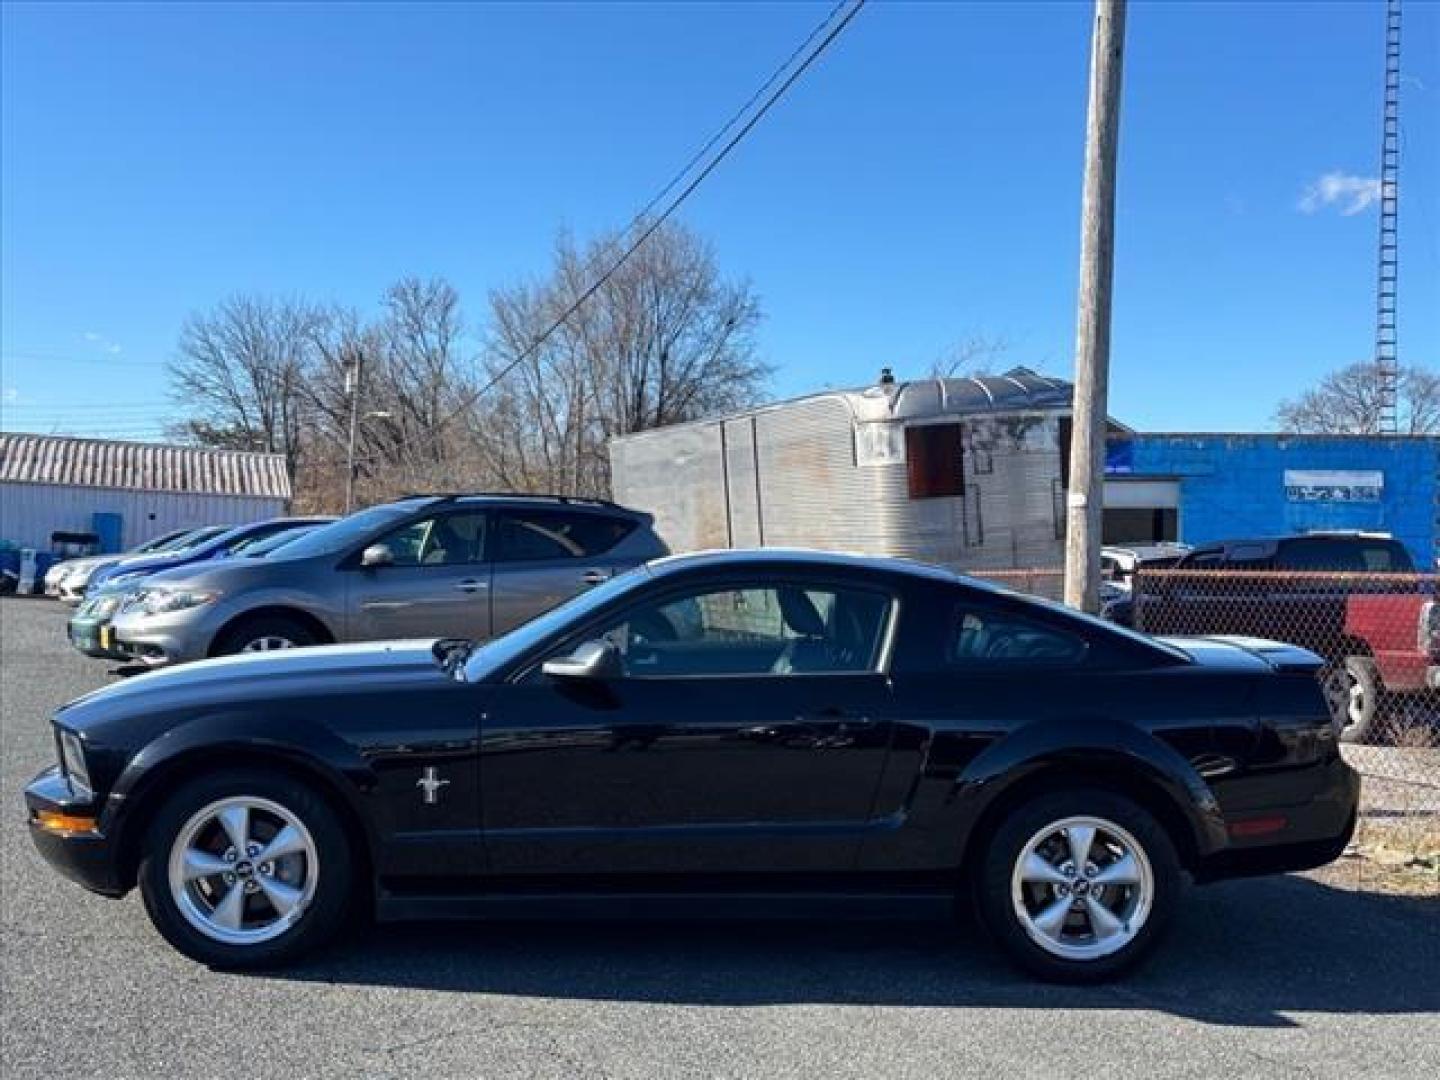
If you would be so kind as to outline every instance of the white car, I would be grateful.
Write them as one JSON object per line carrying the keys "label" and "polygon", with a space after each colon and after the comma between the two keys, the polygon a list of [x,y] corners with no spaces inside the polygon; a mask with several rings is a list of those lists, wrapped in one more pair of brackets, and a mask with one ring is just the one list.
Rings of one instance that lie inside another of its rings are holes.
{"label": "white car", "polygon": [[1100,594],[1102,603],[1129,597],[1132,590],[1134,573],[1140,569],[1165,569],[1175,566],[1191,549],[1190,545],[1173,542],[1164,542],[1156,544],[1136,545],[1105,545],[1101,551],[1102,579]]}
{"label": "white car", "polygon": [[43,580],[44,594],[74,606],[81,602],[92,575],[98,571],[134,557],[181,550],[223,531],[222,527],[191,528],[171,531],[122,553],[91,556],[69,559],[55,564],[47,570]]}

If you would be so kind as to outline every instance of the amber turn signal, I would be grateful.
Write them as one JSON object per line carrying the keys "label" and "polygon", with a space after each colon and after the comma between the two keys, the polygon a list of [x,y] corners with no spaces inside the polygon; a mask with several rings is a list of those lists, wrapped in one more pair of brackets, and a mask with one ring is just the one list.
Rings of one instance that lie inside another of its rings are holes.
{"label": "amber turn signal", "polygon": [[41,810],[36,812],[36,820],[39,826],[47,831],[64,834],[78,834],[94,832],[96,824],[94,817],[53,811]]}

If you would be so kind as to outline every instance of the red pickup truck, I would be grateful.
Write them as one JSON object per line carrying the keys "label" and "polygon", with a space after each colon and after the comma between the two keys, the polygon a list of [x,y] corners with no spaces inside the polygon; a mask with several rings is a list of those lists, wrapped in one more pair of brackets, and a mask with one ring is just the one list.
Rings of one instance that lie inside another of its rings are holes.
{"label": "red pickup truck", "polygon": [[1379,722],[1394,696],[1423,694],[1435,700],[1431,723],[1440,712],[1440,602],[1436,575],[1418,574],[1404,545],[1387,535],[1363,533],[1316,533],[1272,538],[1235,540],[1196,546],[1168,572],[1139,575],[1128,616],[1135,627],[1148,633],[1196,635],[1235,634],[1273,639],[1306,647],[1329,660],[1321,675],[1343,740],[1368,741],[1385,735]]}

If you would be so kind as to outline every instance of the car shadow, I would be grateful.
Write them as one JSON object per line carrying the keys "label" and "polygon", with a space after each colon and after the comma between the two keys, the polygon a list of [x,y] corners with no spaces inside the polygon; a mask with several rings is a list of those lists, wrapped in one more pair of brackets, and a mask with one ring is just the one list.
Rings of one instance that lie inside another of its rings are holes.
{"label": "car shadow", "polygon": [[1356,893],[1300,876],[1225,883],[1191,890],[1170,935],[1146,964],[1119,981],[1084,989],[1036,982],[1007,965],[973,924],[832,922],[760,923],[459,923],[391,925],[376,928],[279,977],[333,984],[356,984],[551,998],[725,1006],[813,1004],[965,1008],[1139,1009],[1161,1011],[1213,1024],[1253,1027],[1295,1027],[1288,1014],[1309,1012],[1411,1014],[1440,1011],[1440,896],[1402,898]]}

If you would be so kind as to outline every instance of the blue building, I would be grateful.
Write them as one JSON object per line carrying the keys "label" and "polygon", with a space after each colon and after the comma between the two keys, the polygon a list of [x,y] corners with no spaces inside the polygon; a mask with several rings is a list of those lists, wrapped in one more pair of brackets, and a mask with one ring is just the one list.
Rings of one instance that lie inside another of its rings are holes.
{"label": "blue building", "polygon": [[1433,568],[1440,555],[1440,436],[1346,436],[1212,433],[1152,434],[1112,433],[1107,448],[1105,499],[1105,542],[1114,543],[1177,540],[1193,544],[1222,539],[1328,529],[1384,531],[1407,544],[1418,566]]}

